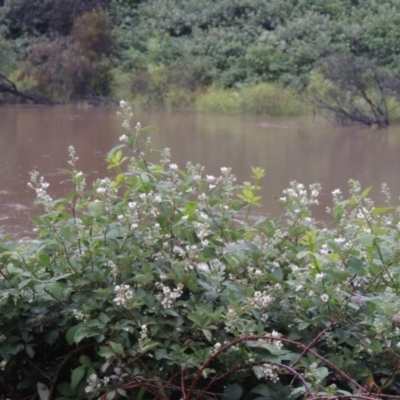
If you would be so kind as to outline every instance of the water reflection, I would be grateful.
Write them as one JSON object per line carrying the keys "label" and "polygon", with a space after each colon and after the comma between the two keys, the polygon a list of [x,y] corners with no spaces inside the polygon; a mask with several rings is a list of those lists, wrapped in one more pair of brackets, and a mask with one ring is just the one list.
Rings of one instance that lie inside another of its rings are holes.
{"label": "water reflection", "polygon": [[[150,134],[155,148],[170,147],[173,159],[181,168],[189,161],[205,165],[208,174],[218,175],[221,166],[232,167],[240,182],[249,179],[251,166],[264,167],[268,174],[264,180],[262,212],[278,215],[280,210],[273,198],[278,197],[293,179],[306,184],[320,182],[323,187],[320,206],[315,209],[316,216],[321,219],[329,218],[325,213],[326,206],[330,205],[331,191],[337,188],[346,189],[349,178],[360,180],[363,186],[373,186],[372,197],[380,200],[380,187],[383,182],[388,183],[397,198],[400,190],[398,178],[400,146],[400,126],[393,126],[385,130],[374,130],[358,128],[337,128],[322,119],[310,117],[284,118],[273,118],[266,116],[223,116],[176,112],[135,112],[135,119],[145,125],[154,125],[159,128]],[[34,193],[26,185],[31,170],[35,168],[51,183],[50,192],[53,197],[63,196],[68,188],[60,183],[63,179],[60,169],[67,167],[68,145],[75,146],[80,158],[78,167],[96,177],[106,172],[104,155],[117,141],[122,131],[114,109],[105,108],[51,107],[25,106],[2,106],[0,110],[0,160],[1,164],[0,189],[0,223],[5,231],[23,236],[32,234],[32,226],[29,221],[29,215],[37,211],[32,208]]]}

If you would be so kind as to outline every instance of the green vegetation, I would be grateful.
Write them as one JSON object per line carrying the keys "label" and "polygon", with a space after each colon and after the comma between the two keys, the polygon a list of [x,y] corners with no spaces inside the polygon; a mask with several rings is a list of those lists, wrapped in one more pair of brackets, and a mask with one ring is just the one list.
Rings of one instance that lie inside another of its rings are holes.
{"label": "green vegetation", "polygon": [[[285,99],[295,92],[301,97],[301,104],[308,100],[316,105],[333,111],[338,119],[347,122],[343,115],[355,112],[357,123],[385,125],[392,113],[387,113],[385,102],[399,97],[400,34],[398,28],[400,21],[400,3],[396,0],[301,0],[297,1],[287,0],[93,0],[89,1],[35,0],[32,7],[32,0],[8,0],[0,10],[0,54],[6,54],[0,72],[7,77],[17,70],[20,74],[12,76],[16,85],[34,84],[36,92],[50,100],[62,102],[85,98],[126,98],[143,107],[219,109],[231,112],[263,112],[282,113],[281,104],[274,104],[276,90],[283,91]],[[360,68],[364,87],[352,87],[351,78],[342,68],[340,79],[344,83],[338,90],[323,96],[338,77],[328,71],[342,61],[353,68]],[[228,90],[234,98],[240,91],[244,100],[218,106],[211,104],[216,96],[224,97]],[[323,75],[324,88],[317,92],[306,91],[314,74]],[[267,102],[265,107],[256,99],[251,107],[247,107],[246,87]],[[375,80],[363,79],[376,73],[386,80],[383,88]],[[287,113],[303,112],[303,107],[296,108],[296,100]],[[360,104],[369,102],[373,102],[373,110]],[[341,99],[347,97],[351,103],[342,105]],[[212,95],[204,97],[211,90]]]}
{"label": "green vegetation", "polygon": [[267,83],[261,83],[256,85],[246,86],[235,89],[228,89],[212,87],[196,96],[195,110],[202,112],[235,113],[239,113],[279,115],[298,115],[308,112],[310,109],[294,92],[282,86],[274,85]]}
{"label": "green vegetation", "polygon": [[206,175],[202,166],[189,163],[183,168],[171,162],[170,150],[155,151],[146,137],[149,129],[131,125],[132,109],[122,101],[123,134],[119,144],[106,156],[111,176],[96,180],[91,188],[86,185],[87,175],[79,170],[75,149],[70,148],[70,169],[66,170],[71,191],[63,198],[53,199],[43,178],[35,170],[31,175],[31,185],[44,209],[43,215],[32,217],[38,228],[38,236],[29,242],[15,243],[2,239],[0,247],[0,397],[15,399],[39,398],[43,400],[116,399],[216,399],[221,398],[258,400],[299,399],[330,400],[334,398],[376,400],[380,398],[397,399],[399,393],[398,380],[400,357],[400,204],[391,205],[389,189],[384,185],[385,207],[376,207],[356,181],[350,181],[350,197],[346,200],[338,189],[333,192],[332,227],[326,228],[313,219],[310,208],[318,202],[319,184],[308,187],[293,181],[279,201],[283,208],[283,217],[277,220],[267,217],[252,221],[247,217],[262,199],[258,195],[264,172],[261,168],[252,168],[252,181],[238,186],[229,168],[223,166],[218,176]]}

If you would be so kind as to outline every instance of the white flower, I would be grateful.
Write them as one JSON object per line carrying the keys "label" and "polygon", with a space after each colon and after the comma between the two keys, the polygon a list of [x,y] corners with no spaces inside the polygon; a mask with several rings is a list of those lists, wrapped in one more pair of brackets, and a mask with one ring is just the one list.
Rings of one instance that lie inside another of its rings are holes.
{"label": "white flower", "polygon": [[344,243],[346,240],[346,239],[342,237],[337,237],[339,238],[334,238],[335,243],[340,244]]}
{"label": "white flower", "polygon": [[327,302],[329,301],[329,296],[326,294],[324,294],[320,296],[321,300],[326,303]]}
{"label": "white flower", "polygon": [[329,254],[329,250],[327,245],[325,244],[323,244],[320,249],[320,253],[321,255],[325,255]]}
{"label": "white flower", "polygon": [[180,247],[176,245],[173,248],[173,252],[179,254],[184,255],[185,253],[185,251]]}
{"label": "white flower", "polygon": [[207,175],[206,177],[207,181],[211,182],[215,181],[216,178],[212,175]]}
{"label": "white flower", "polygon": [[127,103],[123,100],[121,100],[120,102],[120,106],[122,109],[125,105],[126,106]]}
{"label": "white flower", "polygon": [[323,276],[324,278],[324,273],[317,273],[315,276],[316,281],[318,281],[322,280]]}
{"label": "white flower", "polygon": [[229,168],[225,167],[221,167],[221,173],[224,174],[224,175],[229,173]]}
{"label": "white flower", "polygon": [[128,136],[124,134],[123,135],[119,137],[119,141],[126,141],[128,138]]}
{"label": "white flower", "polygon": [[210,271],[210,270],[209,266],[205,263],[198,263],[196,266],[196,267],[199,271],[209,273]]}
{"label": "white flower", "polygon": [[106,189],[102,187],[100,187],[96,189],[96,192],[99,194],[105,193],[106,191]]}
{"label": "white flower", "polygon": [[169,165],[170,169],[173,170],[177,170],[178,169],[178,165],[174,163],[173,163]]}
{"label": "white flower", "polygon": [[216,352],[220,349],[222,345],[220,344],[222,343],[217,342],[214,346],[214,347],[213,351]]}

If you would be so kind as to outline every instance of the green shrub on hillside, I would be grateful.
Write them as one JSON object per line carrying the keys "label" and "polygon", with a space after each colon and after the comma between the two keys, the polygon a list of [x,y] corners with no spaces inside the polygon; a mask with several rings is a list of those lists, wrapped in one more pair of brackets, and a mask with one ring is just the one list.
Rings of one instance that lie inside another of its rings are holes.
{"label": "green shrub on hillside", "polygon": [[47,182],[34,171],[30,183],[45,213],[33,218],[39,232],[32,241],[11,244],[4,239],[0,244],[0,396],[17,399],[35,397],[60,400],[132,398],[145,399],[216,399],[223,395],[231,399],[293,399],[301,397],[317,399],[350,398],[375,399],[396,394],[400,347],[400,248],[400,206],[390,206],[390,193],[385,185],[386,207],[375,207],[357,182],[350,181],[350,197],[345,199],[339,189],[334,191],[331,212],[334,225],[328,229],[313,219],[310,208],[318,202],[319,184],[308,187],[293,181],[280,200],[285,213],[279,221],[264,216],[253,222],[248,216],[261,199],[258,195],[263,169],[253,167],[253,180],[238,187],[229,167],[223,167],[217,176],[207,175],[202,166],[189,163],[183,167],[172,163],[169,150],[155,151],[140,124],[131,127],[131,108],[122,101],[123,133],[119,144],[106,156],[109,168],[114,174],[95,181],[92,188],[86,185],[87,175],[80,171],[75,150],[70,148],[70,169],[65,171],[71,191],[64,198],[52,199]]}

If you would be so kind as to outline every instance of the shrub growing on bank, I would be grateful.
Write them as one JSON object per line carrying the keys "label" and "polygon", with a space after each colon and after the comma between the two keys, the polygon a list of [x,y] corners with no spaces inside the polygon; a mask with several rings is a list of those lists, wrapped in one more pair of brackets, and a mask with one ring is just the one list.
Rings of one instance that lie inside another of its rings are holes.
{"label": "shrub growing on bank", "polygon": [[288,88],[276,84],[260,83],[262,84],[253,85],[236,89],[210,88],[206,91],[198,93],[196,97],[196,110],[202,112],[237,113],[260,114],[265,114],[274,116],[285,115],[298,115],[307,113],[310,109],[305,103],[301,101],[299,96]]}
{"label": "shrub growing on bank", "polygon": [[395,397],[400,354],[399,245],[400,233],[399,206],[390,206],[390,193],[384,185],[387,206],[377,209],[357,182],[350,181],[350,198],[344,199],[340,190],[334,190],[331,210],[334,226],[328,229],[313,219],[310,208],[319,201],[320,185],[305,186],[294,181],[279,200],[285,211],[279,221],[268,217],[250,220],[251,210],[261,200],[257,193],[264,171],[253,167],[253,181],[238,186],[229,168],[223,166],[218,176],[207,175],[202,166],[189,163],[183,168],[172,162],[169,150],[155,151],[141,126],[131,127],[132,111],[122,102],[123,129],[121,143],[108,153],[107,162],[115,176],[96,180],[92,187],[86,187],[86,175],[79,170],[75,150],[70,148],[70,169],[65,170],[71,190],[64,198],[53,199],[48,191],[48,184],[34,171],[30,183],[45,213],[33,219],[38,229],[38,236],[29,242],[12,244],[3,239],[0,249],[0,395],[15,399],[39,396],[41,400],[137,398],[142,399],[213,399],[222,395],[229,399],[294,399],[303,396],[309,399],[357,398],[370,399]]}

